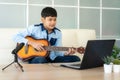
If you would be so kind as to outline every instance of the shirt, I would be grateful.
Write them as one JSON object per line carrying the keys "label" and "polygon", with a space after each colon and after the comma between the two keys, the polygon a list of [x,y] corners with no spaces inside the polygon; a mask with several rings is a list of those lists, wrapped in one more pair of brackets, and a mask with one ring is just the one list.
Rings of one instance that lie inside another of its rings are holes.
{"label": "shirt", "polygon": [[[30,36],[34,38],[35,39],[47,39],[50,43],[51,46],[62,46],[62,34],[60,30],[55,27],[52,32],[48,34],[47,30],[45,29],[42,23],[41,24],[33,25],[32,25],[28,27],[26,27],[28,28],[24,30],[20,32],[19,32],[15,35],[13,37],[13,41],[17,42],[18,43],[23,43],[27,44],[28,40],[24,37],[29,36]],[[51,51],[49,56],[51,60],[53,60],[58,56],[62,56],[65,54],[63,52],[57,51]]]}

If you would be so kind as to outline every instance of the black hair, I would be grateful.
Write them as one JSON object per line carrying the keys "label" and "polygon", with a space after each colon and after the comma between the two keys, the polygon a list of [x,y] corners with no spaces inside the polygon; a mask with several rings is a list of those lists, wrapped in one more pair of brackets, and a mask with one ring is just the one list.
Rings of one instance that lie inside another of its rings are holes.
{"label": "black hair", "polygon": [[52,17],[57,17],[57,12],[54,8],[50,7],[47,7],[43,8],[43,9],[41,13],[41,16],[44,18],[51,16]]}

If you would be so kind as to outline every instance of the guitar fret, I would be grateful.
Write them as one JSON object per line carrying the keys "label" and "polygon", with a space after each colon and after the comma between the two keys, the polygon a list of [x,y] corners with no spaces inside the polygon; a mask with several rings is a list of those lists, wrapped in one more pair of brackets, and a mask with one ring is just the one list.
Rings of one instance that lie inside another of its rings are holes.
{"label": "guitar fret", "polygon": [[66,47],[60,47],[48,46],[46,46],[42,47],[46,50],[51,51],[66,51],[70,48]]}

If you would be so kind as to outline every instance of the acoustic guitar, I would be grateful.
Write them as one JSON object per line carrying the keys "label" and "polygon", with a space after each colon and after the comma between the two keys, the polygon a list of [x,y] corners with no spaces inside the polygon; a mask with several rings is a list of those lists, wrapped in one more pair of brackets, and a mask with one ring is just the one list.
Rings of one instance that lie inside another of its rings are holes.
{"label": "acoustic guitar", "polygon": [[64,47],[54,46],[50,46],[48,41],[45,39],[35,39],[29,36],[27,36],[26,39],[33,41],[37,43],[40,43],[44,45],[43,48],[46,50],[42,51],[39,51],[34,48],[30,45],[27,45],[23,46],[21,50],[19,50],[17,54],[19,58],[21,58],[23,60],[30,59],[30,58],[38,56],[47,57],[47,56],[49,53],[47,52],[52,51],[67,51],[70,49],[68,48],[72,48],[77,52],[82,54],[83,52],[84,54],[84,48],[82,47],[76,48],[70,47]]}

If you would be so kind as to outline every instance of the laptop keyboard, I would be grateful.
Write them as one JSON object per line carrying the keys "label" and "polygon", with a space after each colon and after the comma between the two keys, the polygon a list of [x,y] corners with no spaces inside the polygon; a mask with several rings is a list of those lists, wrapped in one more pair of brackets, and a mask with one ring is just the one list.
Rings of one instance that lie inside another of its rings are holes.
{"label": "laptop keyboard", "polygon": [[80,63],[76,63],[74,64],[69,64],[72,66],[80,66]]}

